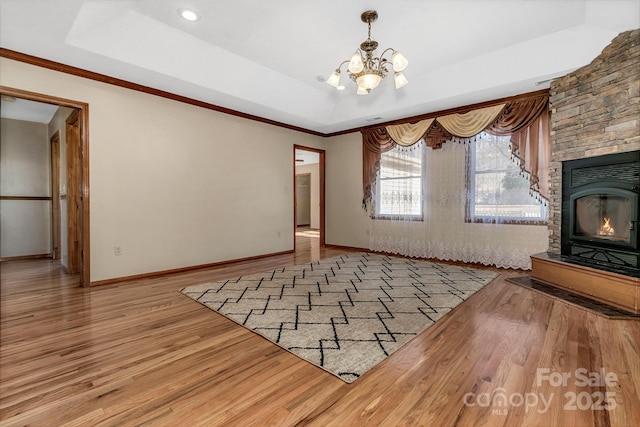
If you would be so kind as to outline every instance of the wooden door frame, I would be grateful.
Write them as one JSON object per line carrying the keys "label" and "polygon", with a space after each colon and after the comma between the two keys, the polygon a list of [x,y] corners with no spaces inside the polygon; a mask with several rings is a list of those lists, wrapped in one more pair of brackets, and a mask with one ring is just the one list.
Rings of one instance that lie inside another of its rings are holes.
{"label": "wooden door frame", "polygon": [[68,273],[77,273],[81,271],[81,266],[83,254],[82,247],[82,193],[81,189],[82,181],[81,140],[80,134],[81,128],[81,118],[78,110],[75,108],[65,121],[66,162],[67,192],[67,269]]}
{"label": "wooden door frame", "polygon": [[60,132],[58,129],[50,138],[51,191],[51,257],[54,260],[59,260],[61,256],[61,224],[60,201]]}
{"label": "wooden door frame", "polygon": [[42,94],[5,86],[0,86],[0,94],[11,96],[24,99],[78,109],[80,124],[80,140],[81,186],[80,190],[81,194],[81,249],[82,253],[80,267],[80,286],[87,287],[91,285],[90,274],[90,222],[89,165],[89,107],[88,103]]}
{"label": "wooden door frame", "polygon": [[295,234],[297,226],[296,210],[297,186],[296,184],[295,155],[296,150],[300,150],[314,152],[319,154],[319,193],[320,204],[319,221],[320,231],[319,242],[320,246],[325,246],[325,175],[325,158],[326,154],[325,150],[319,149],[298,145],[293,145],[293,185],[294,189],[293,210],[293,248],[296,249],[296,241]]}

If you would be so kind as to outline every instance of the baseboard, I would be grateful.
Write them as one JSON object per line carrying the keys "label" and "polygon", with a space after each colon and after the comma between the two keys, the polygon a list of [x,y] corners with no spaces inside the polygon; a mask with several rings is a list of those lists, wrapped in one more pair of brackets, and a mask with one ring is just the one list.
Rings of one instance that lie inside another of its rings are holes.
{"label": "baseboard", "polygon": [[49,254],[45,254],[25,255],[21,256],[5,257],[0,258],[0,262],[14,261],[23,260],[33,260],[38,259],[51,258],[52,254],[50,252]]}
{"label": "baseboard", "polygon": [[373,251],[367,248],[363,248],[357,247],[347,246],[332,244],[325,244],[324,246],[327,248],[331,248],[349,250],[362,251],[371,253],[375,253],[375,251]]}
{"label": "baseboard", "polygon": [[273,256],[294,253],[294,250],[288,250],[279,252],[241,258],[230,260],[211,263],[192,266],[179,268],[146,273],[135,275],[118,277],[114,278],[90,282],[90,286],[97,286],[113,284],[127,281],[144,279],[148,278],[192,271],[200,269],[212,268],[247,261],[255,260]]}

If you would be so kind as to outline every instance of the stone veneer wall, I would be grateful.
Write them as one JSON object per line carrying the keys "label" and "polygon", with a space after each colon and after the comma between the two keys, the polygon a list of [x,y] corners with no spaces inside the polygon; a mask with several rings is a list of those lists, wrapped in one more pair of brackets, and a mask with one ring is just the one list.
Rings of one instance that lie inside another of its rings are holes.
{"label": "stone veneer wall", "polygon": [[562,161],[599,156],[612,153],[633,151],[640,149],[640,28],[619,35],[589,64],[551,83],[550,92],[551,124],[550,203],[549,238],[549,253],[560,254],[560,245]]}

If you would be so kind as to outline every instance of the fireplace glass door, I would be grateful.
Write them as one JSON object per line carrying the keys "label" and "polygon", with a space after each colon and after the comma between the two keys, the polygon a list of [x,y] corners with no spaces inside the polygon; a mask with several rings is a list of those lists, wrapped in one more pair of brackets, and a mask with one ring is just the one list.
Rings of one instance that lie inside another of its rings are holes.
{"label": "fireplace glass door", "polygon": [[630,198],[618,195],[606,194],[592,194],[574,199],[575,204],[574,207],[574,236],[579,238],[608,240],[612,243],[630,243],[632,223],[631,201]]}

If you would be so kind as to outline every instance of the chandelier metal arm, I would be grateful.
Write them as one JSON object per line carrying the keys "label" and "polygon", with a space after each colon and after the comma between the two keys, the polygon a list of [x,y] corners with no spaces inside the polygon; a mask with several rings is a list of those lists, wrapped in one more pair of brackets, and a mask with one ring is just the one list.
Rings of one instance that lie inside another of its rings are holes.
{"label": "chandelier metal arm", "polygon": [[336,69],[336,71],[340,71],[342,66],[345,64],[347,64],[351,61],[348,60],[346,60],[339,64],[339,65]]}
{"label": "chandelier metal arm", "polygon": [[390,62],[389,60],[385,59],[383,59],[384,55],[389,51],[392,51],[394,53],[397,51],[393,48],[386,48],[382,53],[379,58],[380,58],[380,61],[389,62]]}

